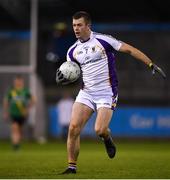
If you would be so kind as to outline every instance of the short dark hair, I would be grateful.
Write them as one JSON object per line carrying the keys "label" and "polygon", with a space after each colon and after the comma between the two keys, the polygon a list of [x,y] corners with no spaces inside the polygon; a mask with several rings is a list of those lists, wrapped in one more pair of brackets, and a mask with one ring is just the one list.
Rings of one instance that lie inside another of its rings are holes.
{"label": "short dark hair", "polygon": [[90,14],[85,11],[79,11],[75,13],[72,17],[74,19],[78,19],[83,17],[85,21],[87,24],[91,24],[91,19]]}
{"label": "short dark hair", "polygon": [[22,75],[21,74],[17,74],[14,78],[15,79],[24,79]]}

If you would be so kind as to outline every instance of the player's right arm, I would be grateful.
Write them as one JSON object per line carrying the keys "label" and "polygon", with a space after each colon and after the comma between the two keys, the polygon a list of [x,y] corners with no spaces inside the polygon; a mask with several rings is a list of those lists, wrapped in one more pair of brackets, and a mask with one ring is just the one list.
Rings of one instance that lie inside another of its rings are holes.
{"label": "player's right arm", "polygon": [[6,120],[8,119],[9,115],[9,102],[7,97],[5,96],[3,100],[3,119]]}
{"label": "player's right arm", "polygon": [[[64,76],[60,70],[60,68],[58,68],[56,72],[56,80],[57,84],[59,84],[66,85],[71,83],[71,81],[67,80]],[[73,61],[74,60],[73,55],[73,51],[76,46],[74,43],[68,50],[67,53],[66,57],[67,61]]]}

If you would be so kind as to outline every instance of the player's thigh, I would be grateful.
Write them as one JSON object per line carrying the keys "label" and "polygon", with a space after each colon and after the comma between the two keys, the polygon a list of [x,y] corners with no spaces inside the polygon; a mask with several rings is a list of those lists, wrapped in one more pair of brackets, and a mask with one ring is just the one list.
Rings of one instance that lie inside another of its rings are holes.
{"label": "player's thigh", "polygon": [[85,124],[88,120],[92,114],[93,112],[93,110],[89,107],[88,106],[78,102],[75,102],[72,109],[71,121],[70,122],[70,127],[75,128],[73,127],[77,127],[81,129],[82,129]]}
{"label": "player's thigh", "polygon": [[21,132],[20,131],[20,126],[18,122],[14,121],[13,120],[11,127],[12,132],[17,133]]}
{"label": "player's thigh", "polygon": [[95,130],[97,131],[101,131],[107,129],[111,120],[113,112],[113,110],[107,107],[102,107],[98,109],[97,114],[95,125]]}

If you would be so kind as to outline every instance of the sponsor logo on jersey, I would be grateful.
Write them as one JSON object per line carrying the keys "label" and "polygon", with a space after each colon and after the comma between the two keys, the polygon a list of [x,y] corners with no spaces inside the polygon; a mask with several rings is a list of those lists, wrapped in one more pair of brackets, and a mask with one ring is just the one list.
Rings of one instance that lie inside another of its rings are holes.
{"label": "sponsor logo on jersey", "polygon": [[84,52],[82,51],[78,51],[77,54],[78,55],[82,54]]}

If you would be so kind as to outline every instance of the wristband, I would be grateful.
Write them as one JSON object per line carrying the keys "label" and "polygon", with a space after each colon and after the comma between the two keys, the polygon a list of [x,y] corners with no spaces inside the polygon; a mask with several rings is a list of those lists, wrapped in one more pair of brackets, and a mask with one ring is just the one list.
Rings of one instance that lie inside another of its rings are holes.
{"label": "wristband", "polygon": [[153,63],[151,61],[149,64],[149,67],[152,67],[153,65]]}

